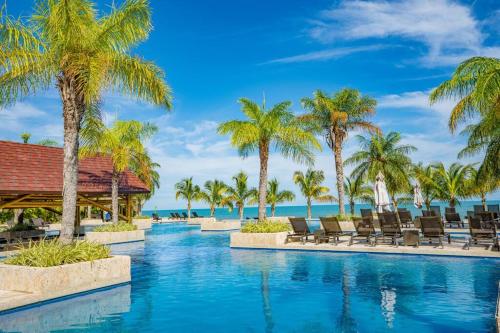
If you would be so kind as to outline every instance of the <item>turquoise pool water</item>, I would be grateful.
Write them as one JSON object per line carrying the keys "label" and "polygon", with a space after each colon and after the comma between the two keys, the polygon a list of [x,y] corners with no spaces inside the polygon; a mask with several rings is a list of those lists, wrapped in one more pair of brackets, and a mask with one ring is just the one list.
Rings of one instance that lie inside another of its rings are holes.
{"label": "turquoise pool water", "polygon": [[112,248],[115,253],[130,254],[133,261],[132,284],[2,315],[0,319],[0,331],[5,332],[189,332],[420,332],[493,332],[497,285],[500,275],[500,261],[485,259],[356,254],[313,253],[294,251],[236,250],[228,249],[229,233],[201,233],[198,226],[174,225],[155,225],[144,242],[117,245]]}

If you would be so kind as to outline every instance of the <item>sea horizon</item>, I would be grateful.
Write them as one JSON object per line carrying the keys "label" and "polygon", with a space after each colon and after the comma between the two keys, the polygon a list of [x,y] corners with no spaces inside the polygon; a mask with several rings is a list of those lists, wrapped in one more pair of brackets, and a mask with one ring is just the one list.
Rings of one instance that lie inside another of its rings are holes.
{"label": "sea horizon", "polygon": [[[283,205],[276,207],[275,216],[307,216],[307,205]],[[339,211],[339,204],[320,204],[316,205],[312,205],[312,218],[317,218],[321,216],[337,215]],[[187,212],[186,207],[180,207],[176,209],[146,209],[142,211],[142,215],[150,215],[155,212],[161,217],[170,217],[170,213],[178,213]],[[480,200],[465,200],[455,207],[458,213],[464,218],[467,212],[473,210],[473,206],[482,204]],[[226,208],[216,208],[215,213],[215,217],[220,220],[229,219],[238,219],[238,210],[234,208],[231,212]],[[250,206],[244,208],[243,218],[253,218],[258,216],[258,206]],[[401,204],[397,206],[400,208],[406,208],[411,212],[413,217],[422,215],[421,210],[417,208],[412,204]],[[210,215],[210,208],[192,208],[190,212],[196,212],[198,215],[206,217]],[[360,209],[373,208],[370,204],[359,203],[355,205],[355,214],[360,216]],[[444,208],[449,206],[447,202],[439,201],[433,201],[431,205],[439,205],[444,215]],[[500,200],[488,200],[486,204],[500,204]],[[271,216],[271,210],[268,206],[266,216]],[[349,205],[345,205],[347,214],[350,213]]]}

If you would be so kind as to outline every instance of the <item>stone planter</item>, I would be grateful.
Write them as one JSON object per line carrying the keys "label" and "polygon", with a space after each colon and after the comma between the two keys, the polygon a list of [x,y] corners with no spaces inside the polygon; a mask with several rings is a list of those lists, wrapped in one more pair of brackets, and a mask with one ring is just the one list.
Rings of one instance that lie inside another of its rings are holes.
{"label": "stone planter", "polygon": [[272,248],[284,245],[288,232],[270,233],[247,233],[235,232],[230,234],[230,247],[239,248],[237,247],[246,248]]}
{"label": "stone planter", "polygon": [[215,217],[205,217],[201,218],[193,218],[187,219],[187,224],[190,225],[201,225],[202,222],[216,222],[216,221]]}
{"label": "stone planter", "polygon": [[152,228],[152,219],[133,219],[133,224],[136,225],[139,230],[150,229]]}
{"label": "stone planter", "polygon": [[273,217],[266,217],[266,220],[273,222],[289,223],[289,217],[295,217],[293,216],[277,216]]}
{"label": "stone planter", "polygon": [[241,222],[238,220],[228,220],[224,221],[205,221],[201,222],[201,231],[222,231],[235,230],[239,230],[241,227]]}
{"label": "stone planter", "polygon": [[0,299],[0,311],[14,308],[25,305],[60,297],[128,282],[131,280],[130,256],[114,256],[109,258],[86,262],[50,267],[34,267],[0,264],[0,287],[2,291],[6,291],[14,293],[16,297],[12,297],[5,299]]}
{"label": "stone planter", "polygon": [[87,232],[85,235],[85,239],[88,241],[103,244],[110,244],[131,242],[140,241],[144,241],[145,237],[145,233],[144,230],[136,230],[132,231],[108,232]]}

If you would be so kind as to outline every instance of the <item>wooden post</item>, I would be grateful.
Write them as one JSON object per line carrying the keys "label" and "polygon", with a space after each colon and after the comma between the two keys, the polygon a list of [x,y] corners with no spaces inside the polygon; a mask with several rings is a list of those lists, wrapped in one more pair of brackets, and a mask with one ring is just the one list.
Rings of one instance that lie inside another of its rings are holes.
{"label": "wooden post", "polygon": [[127,194],[126,199],[126,211],[127,221],[128,223],[132,223],[132,213],[131,209],[132,209],[131,195],[129,194]]}
{"label": "wooden post", "polygon": [[75,225],[75,232],[78,236],[79,238],[80,232],[80,219],[81,221],[80,212],[80,206],[77,205],[76,208]]}

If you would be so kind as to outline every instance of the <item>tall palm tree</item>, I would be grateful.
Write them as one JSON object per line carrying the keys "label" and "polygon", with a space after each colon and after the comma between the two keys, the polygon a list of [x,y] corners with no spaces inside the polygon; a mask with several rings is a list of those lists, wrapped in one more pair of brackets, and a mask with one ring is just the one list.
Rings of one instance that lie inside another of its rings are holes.
{"label": "tall palm tree", "polygon": [[295,194],[291,191],[285,190],[279,191],[279,181],[275,178],[269,181],[268,183],[267,196],[266,201],[271,207],[271,216],[274,218],[277,204],[293,201],[295,198]]}
{"label": "tall palm tree", "polygon": [[193,177],[188,178],[184,178],[179,182],[175,184],[176,194],[175,192],[176,200],[181,198],[187,201],[187,210],[188,218],[192,217],[191,216],[191,207],[193,201],[198,201],[201,197],[201,190],[199,186],[193,183]]}
{"label": "tall palm tree", "polygon": [[204,190],[200,194],[200,199],[204,201],[209,204],[210,208],[210,216],[213,217],[215,212],[215,207],[227,207],[232,211],[233,204],[228,194],[228,186],[223,182],[219,180],[215,180],[211,181],[207,181],[204,185]]}
{"label": "tall palm tree", "polygon": [[0,107],[9,106],[26,97],[48,89],[55,84],[61,96],[64,134],[63,201],[62,226],[60,240],[65,243],[70,242],[73,236],[76,210],[77,190],[79,136],[82,118],[86,112],[100,101],[103,89],[111,89],[168,109],[171,107],[171,92],[164,80],[164,72],[152,63],[132,54],[132,50],[142,41],[146,40],[152,28],[151,21],[151,12],[148,0],[124,0],[120,7],[114,7],[107,16],[98,16],[94,3],[89,0],[42,0],[37,2],[33,15],[25,22],[20,19],[16,20],[6,15],[0,16],[0,44],[2,48],[0,55]]}
{"label": "tall palm tree", "polygon": [[302,106],[311,113],[302,116],[303,120],[310,124],[315,131],[323,134],[329,147],[333,153],[335,161],[336,177],[339,205],[339,214],[345,214],[344,197],[344,176],[342,156],[343,143],[347,138],[349,132],[355,130],[364,130],[373,133],[377,133],[380,129],[365,118],[375,113],[376,100],[368,96],[362,96],[358,90],[352,89],[343,89],[330,96],[320,90],[315,91],[313,98],[302,98]]}
{"label": "tall palm tree", "polygon": [[246,157],[251,153],[257,150],[259,154],[260,164],[259,187],[259,202],[258,215],[259,221],[264,221],[266,212],[266,199],[269,155],[272,147],[286,157],[290,157],[297,162],[313,163],[313,156],[311,151],[313,148],[322,149],[313,133],[306,131],[290,110],[291,103],[287,101],[276,104],[270,110],[266,109],[265,100],[261,106],[246,98],[239,99],[242,106],[242,111],[248,120],[233,120],[221,124],[218,129],[219,134],[231,134],[231,144],[236,147],[242,157]]}
{"label": "tall palm tree", "polygon": [[469,186],[473,171],[472,165],[463,165],[459,163],[453,163],[447,169],[441,161],[433,165],[434,170],[433,179],[431,182],[436,192],[436,196],[439,200],[447,201],[450,207],[455,207],[458,203],[460,205],[459,198],[465,198],[469,197],[473,194]]}
{"label": "tall palm tree", "polygon": [[481,121],[465,130],[470,137],[466,148],[462,154],[476,154],[481,151],[485,152],[483,163],[479,170],[483,177],[487,173],[497,178],[500,173],[500,130],[500,58],[474,57],[461,63],[457,68],[450,79],[444,82],[433,91],[430,96],[431,104],[443,99],[450,99],[459,100],[451,112],[449,123],[449,128],[453,132],[457,129],[458,125],[469,120],[479,117]]}
{"label": "tall palm tree", "polygon": [[385,178],[387,189],[395,208],[397,208],[398,194],[408,194],[411,190],[410,177],[412,165],[411,159],[408,154],[417,150],[413,145],[404,145],[400,144],[401,138],[400,134],[396,132],[391,132],[385,136],[379,133],[368,138],[357,136],[362,150],[355,153],[343,163],[346,165],[356,165],[351,174],[354,178],[374,181],[378,172],[382,172]]}
{"label": "tall palm tree", "polygon": [[351,216],[355,214],[355,205],[356,201],[367,202],[373,205],[374,197],[373,193],[373,189],[368,186],[364,185],[361,178],[356,179],[351,177],[345,177],[344,190],[349,202],[350,212]]}
{"label": "tall palm tree", "polygon": [[471,171],[471,175],[468,186],[471,195],[478,196],[481,200],[482,205],[484,210],[488,209],[487,208],[487,201],[486,199],[488,194],[493,192],[500,188],[500,178],[488,174],[482,175],[477,168],[472,167]]}
{"label": "tall palm tree", "polygon": [[433,182],[434,176],[434,168],[432,164],[426,165],[419,163],[413,167],[413,173],[415,178],[419,183],[422,196],[425,205],[427,210],[430,210],[431,202],[436,199],[437,194],[435,190]]}
{"label": "tall palm tree", "polygon": [[323,171],[317,170],[308,169],[305,174],[300,171],[296,171],[293,176],[293,182],[299,186],[301,192],[306,199],[307,205],[307,213],[308,219],[311,219],[311,208],[313,200],[320,202],[328,202],[337,201],[337,199],[327,193],[330,191],[328,187],[322,185],[325,179]]}
{"label": "tall palm tree", "polygon": [[247,174],[241,171],[231,178],[234,180],[234,187],[229,187],[227,191],[228,192],[229,200],[233,201],[238,209],[238,216],[241,221],[243,217],[244,208],[247,203],[251,203],[256,202],[257,195],[257,191],[254,187],[250,188],[248,186],[248,178]]}
{"label": "tall palm tree", "polygon": [[140,169],[144,163],[150,163],[150,159],[146,156],[147,152],[144,146],[144,140],[148,139],[157,131],[156,127],[150,124],[136,121],[116,121],[111,127],[107,128],[103,126],[92,129],[88,128],[82,132],[82,145],[80,148],[80,155],[84,157],[100,155],[110,156],[113,165],[112,176],[112,217],[113,223],[118,223],[119,209],[118,195],[120,178],[123,172],[128,169]]}

